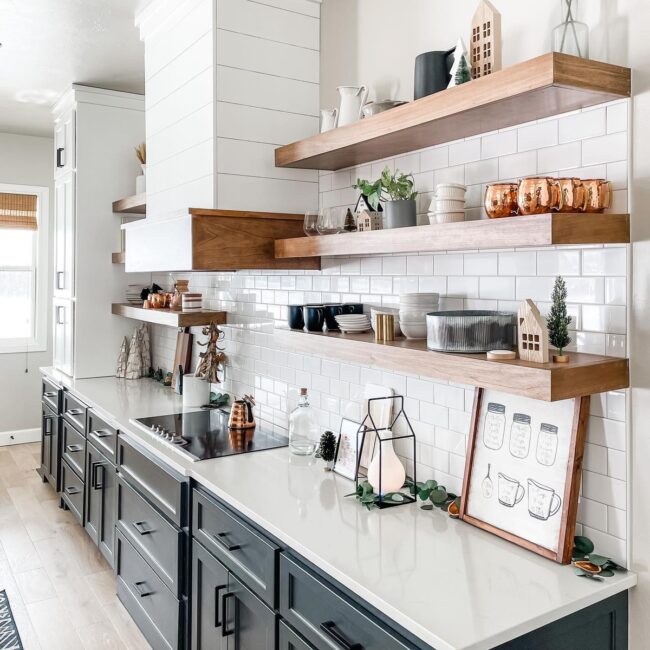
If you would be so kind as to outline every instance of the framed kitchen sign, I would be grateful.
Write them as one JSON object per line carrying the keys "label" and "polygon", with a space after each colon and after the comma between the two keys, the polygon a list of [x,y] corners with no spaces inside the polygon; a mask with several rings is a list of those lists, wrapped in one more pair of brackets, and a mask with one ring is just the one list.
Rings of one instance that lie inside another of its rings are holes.
{"label": "framed kitchen sign", "polygon": [[485,389],[476,388],[459,518],[465,521],[560,563],[570,563],[575,529],[589,402],[589,396],[555,402],[545,402]]}

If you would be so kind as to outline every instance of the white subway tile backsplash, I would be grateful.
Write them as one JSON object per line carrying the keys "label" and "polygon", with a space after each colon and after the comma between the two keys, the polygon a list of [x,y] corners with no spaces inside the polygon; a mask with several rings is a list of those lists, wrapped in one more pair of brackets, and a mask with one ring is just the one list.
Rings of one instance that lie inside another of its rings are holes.
{"label": "white subway tile backsplash", "polygon": [[[405,408],[416,432],[418,448],[418,479],[436,478],[452,490],[461,490],[474,388],[430,380],[405,373],[392,373],[360,363],[341,363],[335,358],[301,354],[278,347],[271,328],[286,321],[288,304],[347,301],[398,307],[400,291],[440,292],[440,309],[493,309],[516,310],[523,299],[532,297],[546,316],[556,274],[564,274],[569,296],[569,312],[573,318],[570,349],[622,356],[626,352],[627,247],[598,245],[514,250],[446,252],[387,256],[322,257],[322,271],[250,271],[191,274],[190,286],[202,291],[207,307],[232,311],[231,322],[255,323],[255,330],[226,326],[227,367],[224,384],[218,389],[238,394],[254,392],[259,402],[255,413],[272,423],[279,433],[287,427],[287,413],[296,402],[299,387],[307,386],[322,425],[338,432],[341,416],[360,421],[365,384],[377,382],[405,396]],[[336,172],[319,173],[320,205],[354,207],[358,193],[349,186],[359,177],[372,178],[386,166],[417,174],[420,216],[424,223],[436,182],[468,183],[466,219],[484,218],[483,199],[486,183],[546,172],[583,177],[606,177],[613,181],[615,209],[621,210],[627,195],[626,102],[567,115]],[[619,561],[625,562],[626,514],[626,391],[618,391],[592,396],[584,464],[585,484],[578,520],[603,553],[610,550]],[[175,347],[175,334],[172,329],[154,326],[152,333],[154,364],[171,368]],[[602,130],[603,112],[607,112],[607,136]],[[160,284],[168,285],[168,276],[153,278]],[[576,160],[575,152],[581,148],[584,154]],[[405,458],[411,453],[398,445]],[[194,334],[201,340],[200,328]]]}

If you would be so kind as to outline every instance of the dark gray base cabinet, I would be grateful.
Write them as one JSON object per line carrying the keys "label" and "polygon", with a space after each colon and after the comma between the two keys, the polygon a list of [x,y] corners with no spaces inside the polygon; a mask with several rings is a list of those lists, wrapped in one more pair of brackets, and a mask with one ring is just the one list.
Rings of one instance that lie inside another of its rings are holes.
{"label": "dark gray base cabinet", "polygon": [[115,467],[104,455],[95,448],[93,444],[88,443],[86,451],[85,520],[85,529],[111,567],[114,565],[115,528],[117,516],[117,476]]}
{"label": "dark gray base cabinet", "polygon": [[39,472],[44,482],[49,482],[53,489],[58,492],[59,488],[60,459],[59,442],[59,436],[60,418],[44,401],[42,408],[41,447],[41,466]]}
{"label": "dark gray base cabinet", "polygon": [[193,546],[192,614],[192,635],[191,644],[192,650],[276,650],[277,616],[231,572],[194,539]]}

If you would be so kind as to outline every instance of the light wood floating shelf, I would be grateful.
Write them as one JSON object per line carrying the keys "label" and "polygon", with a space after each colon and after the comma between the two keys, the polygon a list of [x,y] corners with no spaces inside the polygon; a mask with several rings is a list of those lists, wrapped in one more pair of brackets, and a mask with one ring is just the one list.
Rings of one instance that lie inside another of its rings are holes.
{"label": "light wood floating shelf", "polygon": [[376,231],[338,234],[277,240],[275,244],[276,258],[283,258],[329,256],[427,252],[459,250],[483,250],[501,248],[535,247],[553,245],[564,245],[630,243],[629,214],[570,214],[550,213],[540,215],[481,220],[429,225]]}
{"label": "light wood floating shelf", "polygon": [[376,343],[373,334],[310,333],[285,329],[276,329],[274,335],[293,352],[317,354],[370,366],[502,391],[545,401],[554,401],[626,388],[629,384],[628,359],[571,352],[569,364],[536,364],[519,360],[499,361],[488,361],[485,354],[454,354],[429,351],[426,347],[426,341],[417,341],[400,338],[392,342]]}
{"label": "light wood floating shelf", "polygon": [[276,149],[275,156],[276,166],[328,170],[336,170],[527,122],[630,96],[631,90],[631,71],[627,68],[557,53],[549,53],[459,86],[448,89],[377,115]]}
{"label": "light wood floating shelf", "polygon": [[125,264],[125,252],[120,252],[116,253],[112,253],[112,263],[115,264]]}
{"label": "light wood floating shelf", "polygon": [[114,213],[123,214],[146,214],[146,193],[141,193],[118,200],[113,202],[112,209]]}
{"label": "light wood floating shelf", "polygon": [[178,312],[167,309],[145,309],[137,305],[125,304],[112,304],[112,312],[113,314],[141,321],[174,327],[182,327],[205,326],[212,322],[219,324],[225,324],[227,319],[227,312],[213,311],[205,311],[189,313]]}

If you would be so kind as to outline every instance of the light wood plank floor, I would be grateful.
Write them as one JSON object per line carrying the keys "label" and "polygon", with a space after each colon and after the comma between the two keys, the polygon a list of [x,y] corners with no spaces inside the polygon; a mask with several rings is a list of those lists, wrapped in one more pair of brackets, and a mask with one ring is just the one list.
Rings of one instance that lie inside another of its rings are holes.
{"label": "light wood plank floor", "polygon": [[0,589],[6,590],[25,650],[127,649],[136,650],[151,648],[115,595],[115,581],[112,571],[86,533],[76,522],[70,512],[58,508],[59,499],[48,484],[43,484],[35,470],[40,464],[40,443],[0,447]]}

